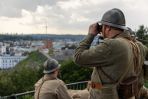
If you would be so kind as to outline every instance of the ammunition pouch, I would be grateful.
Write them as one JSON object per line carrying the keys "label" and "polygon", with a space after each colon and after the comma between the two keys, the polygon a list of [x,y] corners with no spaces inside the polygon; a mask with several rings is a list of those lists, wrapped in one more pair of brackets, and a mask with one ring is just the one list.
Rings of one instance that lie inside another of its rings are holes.
{"label": "ammunition pouch", "polygon": [[117,90],[118,90],[118,94],[121,99],[127,99],[133,96],[137,96],[138,92],[139,92],[138,83],[138,77],[137,76],[133,76],[131,77],[130,77],[124,80],[120,83],[119,84]]}

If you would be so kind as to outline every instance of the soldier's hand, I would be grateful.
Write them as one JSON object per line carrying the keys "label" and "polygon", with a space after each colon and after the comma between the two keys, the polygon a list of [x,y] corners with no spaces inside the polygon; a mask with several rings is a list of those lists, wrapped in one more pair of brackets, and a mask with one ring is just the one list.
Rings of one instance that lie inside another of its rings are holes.
{"label": "soldier's hand", "polygon": [[96,36],[100,31],[99,32],[99,27],[98,23],[95,23],[89,26],[89,30],[88,33],[93,35]]}
{"label": "soldier's hand", "polygon": [[80,98],[81,97],[78,93],[74,93],[72,96],[73,99],[76,98]]}
{"label": "soldier's hand", "polygon": [[[147,88],[143,86],[140,91],[140,97],[143,97],[142,98],[143,99],[148,99],[148,89]],[[141,98],[140,98],[140,99],[141,99]]]}

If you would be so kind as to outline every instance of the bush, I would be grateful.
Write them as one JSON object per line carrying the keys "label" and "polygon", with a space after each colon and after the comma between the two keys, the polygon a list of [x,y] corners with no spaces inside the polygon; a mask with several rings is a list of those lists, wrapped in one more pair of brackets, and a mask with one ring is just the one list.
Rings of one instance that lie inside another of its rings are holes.
{"label": "bush", "polygon": [[42,65],[47,58],[43,55],[37,51],[30,53],[27,59],[26,59],[21,62],[16,66],[12,69],[6,70],[1,70],[0,73],[0,96],[11,95],[9,94],[19,93],[31,90],[34,90],[34,84],[42,75],[43,67]]}
{"label": "bush", "polygon": [[65,83],[69,83],[81,81],[85,81],[90,80],[91,75],[92,71],[92,69],[90,68],[81,67],[77,65],[71,60],[66,60],[68,61],[63,61],[65,62],[61,63],[62,65],[60,69],[61,71],[61,76],[63,81],[64,79]]}

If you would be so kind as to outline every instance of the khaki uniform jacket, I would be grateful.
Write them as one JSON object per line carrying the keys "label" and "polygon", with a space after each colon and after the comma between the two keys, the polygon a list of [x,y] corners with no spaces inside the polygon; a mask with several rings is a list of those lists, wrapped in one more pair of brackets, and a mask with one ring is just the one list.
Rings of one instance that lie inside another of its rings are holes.
{"label": "khaki uniform jacket", "polygon": [[[74,57],[74,62],[78,64],[85,67],[94,67],[94,70],[92,74],[91,81],[94,82],[98,82],[103,84],[104,88],[98,89],[91,89],[90,94],[90,99],[118,99],[118,95],[116,91],[115,81],[117,83],[128,67],[128,71],[126,74],[124,78],[134,75],[134,67],[133,56],[132,47],[128,40],[124,38],[131,38],[129,37],[131,36],[126,33],[122,33],[112,39],[105,39],[102,43],[97,45],[93,47],[90,47],[92,42],[94,38],[94,36],[90,34],[87,35],[84,40],[81,41],[78,47],[75,52]],[[147,49],[142,43],[138,42],[137,43],[140,49],[140,56],[141,56],[139,60],[140,60],[139,65],[142,67],[144,60],[147,55]],[[103,72],[104,72],[111,77],[114,81],[110,80]]]}
{"label": "khaki uniform jacket", "polygon": [[39,87],[43,81],[42,80],[41,78],[35,85],[35,96],[34,94],[35,99],[72,99],[72,98],[69,94],[68,95],[67,88],[62,80],[58,79],[50,80],[45,81],[42,86],[39,93],[39,98],[37,98],[39,89]]}

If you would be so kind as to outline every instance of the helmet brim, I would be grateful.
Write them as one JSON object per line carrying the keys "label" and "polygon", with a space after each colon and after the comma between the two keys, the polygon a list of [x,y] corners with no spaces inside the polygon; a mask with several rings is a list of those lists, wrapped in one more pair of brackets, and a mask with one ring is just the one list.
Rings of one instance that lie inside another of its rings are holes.
{"label": "helmet brim", "polygon": [[55,71],[61,67],[60,63],[57,67],[58,68],[55,68],[51,70],[44,70],[43,73],[46,74],[51,73]]}
{"label": "helmet brim", "polygon": [[129,30],[128,29],[127,27],[122,25],[118,25],[111,23],[103,21],[98,21],[98,24],[106,25],[110,26],[121,29],[125,30]]}

